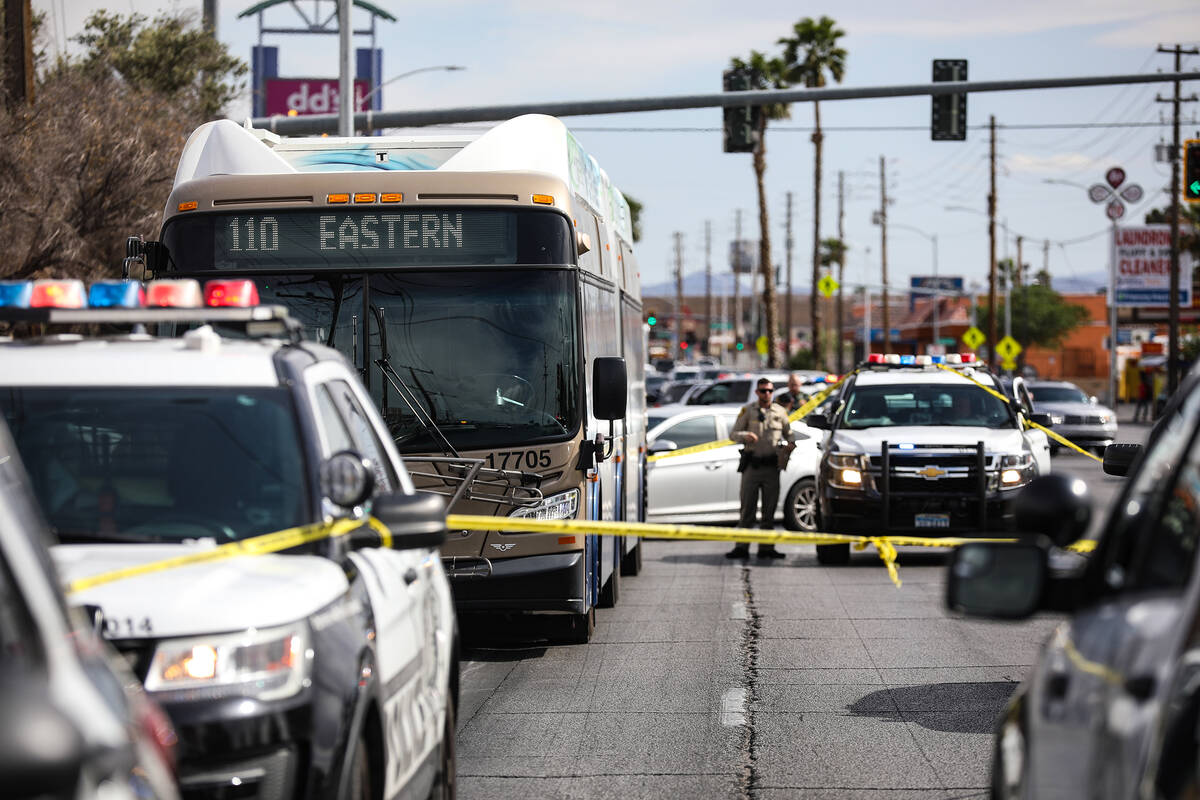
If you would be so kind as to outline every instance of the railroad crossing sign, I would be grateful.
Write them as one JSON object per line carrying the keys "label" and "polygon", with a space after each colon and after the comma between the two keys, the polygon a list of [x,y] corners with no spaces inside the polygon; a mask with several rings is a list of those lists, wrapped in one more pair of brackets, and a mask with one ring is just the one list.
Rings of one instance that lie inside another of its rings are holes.
{"label": "railroad crossing sign", "polygon": [[1017,341],[1010,336],[1004,336],[996,346],[996,353],[1002,357],[1001,368],[1009,370],[1016,368],[1015,358],[1021,353],[1022,348]]}
{"label": "railroad crossing sign", "polygon": [[975,350],[986,341],[986,336],[977,326],[970,326],[964,333],[961,338],[964,344],[971,350]]}
{"label": "railroad crossing sign", "polygon": [[838,282],[831,275],[827,274],[817,282],[818,288],[826,298],[830,298],[839,287]]}

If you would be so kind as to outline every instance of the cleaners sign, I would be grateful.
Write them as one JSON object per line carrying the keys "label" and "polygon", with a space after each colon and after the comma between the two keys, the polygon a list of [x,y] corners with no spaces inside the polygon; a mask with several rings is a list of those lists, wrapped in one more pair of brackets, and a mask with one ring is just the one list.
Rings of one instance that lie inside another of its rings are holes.
{"label": "cleaners sign", "polygon": [[[1170,226],[1165,224],[1115,228],[1113,245],[1116,268],[1116,302],[1118,306],[1137,307],[1168,307],[1171,258],[1171,243]],[[1192,257],[1186,252],[1180,252],[1179,303],[1180,307],[1191,307]]]}

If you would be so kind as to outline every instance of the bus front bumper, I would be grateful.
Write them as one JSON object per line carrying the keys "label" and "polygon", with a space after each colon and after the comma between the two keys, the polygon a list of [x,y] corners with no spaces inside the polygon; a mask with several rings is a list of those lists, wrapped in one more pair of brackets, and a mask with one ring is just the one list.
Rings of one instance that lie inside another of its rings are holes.
{"label": "bus front bumper", "polygon": [[[461,557],[443,557],[443,563],[450,578],[456,607],[461,612],[521,611],[582,613],[586,611],[584,572],[584,551],[569,552],[498,559],[465,559]],[[481,563],[490,562],[490,573]]]}

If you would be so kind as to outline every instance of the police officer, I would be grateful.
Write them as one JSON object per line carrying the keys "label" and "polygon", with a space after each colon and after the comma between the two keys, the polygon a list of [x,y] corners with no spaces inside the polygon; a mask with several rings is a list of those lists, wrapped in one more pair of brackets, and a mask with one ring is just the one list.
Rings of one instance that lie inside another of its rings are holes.
{"label": "police officer", "polygon": [[[774,387],[771,380],[761,377],[756,384],[756,400],[741,409],[731,435],[732,441],[744,443],[743,463],[740,496],[741,508],[740,527],[754,528],[760,492],[762,496],[761,528],[768,531],[774,529],[774,516],[780,492],[780,451],[790,452],[795,446],[792,430],[785,409],[772,402]],[[757,552],[758,558],[784,558],[783,554],[770,544],[760,544]],[[748,558],[749,544],[739,543],[725,556],[729,558]]]}

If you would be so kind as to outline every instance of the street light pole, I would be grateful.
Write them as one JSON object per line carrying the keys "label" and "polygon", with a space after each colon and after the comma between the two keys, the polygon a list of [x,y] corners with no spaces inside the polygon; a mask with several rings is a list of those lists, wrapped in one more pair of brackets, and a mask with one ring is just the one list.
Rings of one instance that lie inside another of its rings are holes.
{"label": "street light pole", "polygon": [[440,65],[436,66],[428,66],[408,71],[392,77],[376,86],[359,101],[358,108],[360,112],[366,109],[369,100],[386,86],[396,81],[418,73],[429,71],[456,71],[465,70],[467,67],[456,65]]}

